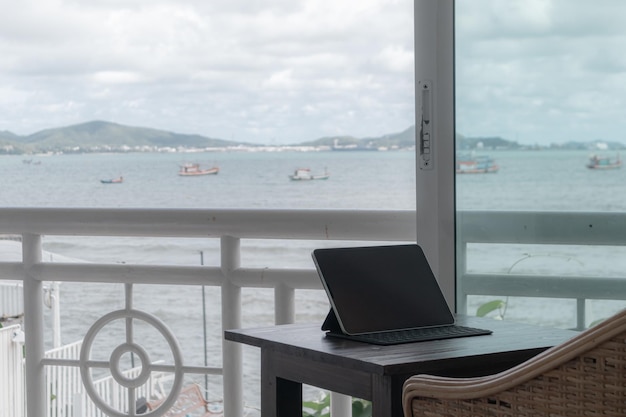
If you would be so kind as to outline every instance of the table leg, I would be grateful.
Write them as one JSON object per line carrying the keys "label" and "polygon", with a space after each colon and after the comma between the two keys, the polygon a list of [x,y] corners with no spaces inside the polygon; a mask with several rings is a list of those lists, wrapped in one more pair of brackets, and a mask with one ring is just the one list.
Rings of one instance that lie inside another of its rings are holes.
{"label": "table leg", "polygon": [[297,382],[278,377],[276,370],[276,365],[274,362],[272,352],[266,352],[262,349],[261,356],[261,415],[264,417],[290,417],[302,415],[302,384]]}
{"label": "table leg", "polygon": [[276,397],[277,407],[277,417],[289,417],[302,415],[302,384],[280,378],[276,378],[277,385]]}
{"label": "table leg", "polygon": [[372,375],[372,417],[403,417],[402,402],[402,380],[395,380],[390,376]]}

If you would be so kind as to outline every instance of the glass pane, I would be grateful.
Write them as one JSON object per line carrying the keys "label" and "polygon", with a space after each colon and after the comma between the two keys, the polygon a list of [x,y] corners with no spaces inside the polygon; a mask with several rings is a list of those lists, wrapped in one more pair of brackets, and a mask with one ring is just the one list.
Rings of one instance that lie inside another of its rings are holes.
{"label": "glass pane", "polygon": [[[221,1],[165,0],[156,2],[128,1],[57,1],[34,7],[28,1],[15,6],[14,12],[0,17],[0,47],[5,58],[0,65],[0,159],[0,171],[7,180],[0,198],[1,206],[67,207],[355,208],[414,209],[414,86],[412,1],[404,0],[389,2],[379,0],[356,4],[348,0],[330,1]],[[290,181],[297,169],[306,169],[296,179],[329,179],[325,181]],[[194,171],[184,165],[197,163],[201,169]]]}
{"label": "glass pane", "polygon": [[[413,5],[411,0],[355,2],[351,0],[154,0],[65,0],[42,2],[25,0],[0,16],[0,170],[3,180],[0,207],[133,208],[252,209],[245,217],[254,228],[277,231],[275,225],[253,218],[258,211],[280,209],[410,210],[415,208]],[[160,317],[176,334],[187,366],[222,366],[222,280],[206,280],[207,285],[135,285],[130,298],[114,273],[102,280],[89,266],[87,273],[46,289],[44,338],[47,349],[82,339],[98,318],[133,301],[133,307]],[[127,280],[145,281],[174,266],[220,268],[227,258],[248,271],[314,269],[310,253],[315,247],[362,244],[352,240],[338,241],[329,230],[324,240],[296,239],[287,231],[276,239],[252,239],[253,232],[229,246],[220,241],[220,231],[198,237],[158,235],[160,228],[155,224],[155,236],[108,236],[82,236],[77,228],[60,235],[46,234],[42,240],[44,263],[90,262],[123,265],[125,277],[148,265],[155,274]],[[231,306],[223,311],[229,323],[242,316],[242,327],[270,326],[276,319],[274,306],[282,301],[292,307],[297,321],[322,323],[329,309],[327,294],[295,280],[297,295],[280,297],[271,289],[243,282],[241,315]],[[103,327],[93,346],[94,360],[107,360],[117,344],[134,336],[154,361],[172,364],[169,345],[148,325],[124,334],[129,322],[122,320]],[[80,380],[65,367],[58,371],[72,382],[46,381],[51,390],[48,414],[66,413],[77,400],[74,390]],[[249,348],[244,362],[246,415],[258,416],[260,358],[250,359]],[[223,398],[222,375],[193,376],[213,406]],[[119,356],[121,372],[130,372],[147,357],[136,352]],[[20,241],[0,246],[2,261],[21,262]],[[116,396],[120,388],[106,372],[94,372],[99,387]],[[169,391],[172,375],[161,375],[153,384]],[[115,216],[103,215],[103,230],[115,222]],[[19,301],[21,289],[14,285],[9,288]],[[317,398],[318,390],[305,393],[305,398]],[[135,393],[149,398],[142,385]],[[129,404],[115,397],[121,409]]]}
{"label": "glass pane", "polygon": [[456,122],[457,295],[459,311],[570,328],[584,328],[626,306],[624,248],[626,241],[622,224],[626,223],[625,173],[620,159],[624,151],[626,67],[623,51],[626,44],[626,29],[622,24],[626,4],[618,1],[537,1],[457,0],[455,9]]}

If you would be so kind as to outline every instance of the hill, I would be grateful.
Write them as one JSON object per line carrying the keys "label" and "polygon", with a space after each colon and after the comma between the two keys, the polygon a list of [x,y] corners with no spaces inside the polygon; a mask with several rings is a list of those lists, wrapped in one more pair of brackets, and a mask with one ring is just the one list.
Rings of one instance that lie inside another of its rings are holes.
{"label": "hill", "polygon": [[[180,134],[151,128],[135,127],[104,121],[93,121],[69,126],[43,130],[30,135],[20,136],[8,131],[0,131],[0,154],[24,154],[54,152],[72,153],[150,151],[239,147],[260,147],[264,145],[210,138],[200,135]],[[304,143],[290,145],[295,146],[337,147],[350,150],[388,148],[409,148],[414,146],[415,127],[413,126],[404,131],[379,137],[357,138],[350,136],[327,137]]]}
{"label": "hill", "polygon": [[456,138],[456,149],[465,151],[478,149],[499,150],[504,150],[519,149],[522,147],[516,142],[507,140],[501,137],[466,137],[457,133]]}
{"label": "hill", "polygon": [[166,148],[204,148],[234,146],[242,145],[249,146],[256,146],[249,143],[229,141],[197,135],[181,134],[149,128],[134,127],[103,121],[94,121],[65,127],[48,129],[26,136],[19,136],[5,131],[0,133],[0,147],[7,153],[7,147],[13,146],[14,151],[10,153],[55,152],[59,151],[68,152],[127,151],[132,150]]}
{"label": "hill", "polygon": [[[0,131],[0,154],[24,154],[50,152],[74,153],[101,152],[164,151],[237,147],[262,147],[263,145],[232,141],[191,134],[182,134],[150,128],[128,126],[105,121],[92,121],[69,126],[43,130],[30,135],[20,136],[8,131]],[[347,135],[323,137],[312,141],[289,145],[292,146],[323,147],[338,150],[410,149],[415,147],[416,126],[411,126],[403,131],[375,137],[358,138]],[[524,148],[517,143],[498,137],[466,137],[457,133],[456,144],[457,150],[489,149],[517,149]]]}
{"label": "hill", "polygon": [[[392,149],[396,148],[403,149],[411,148],[415,146],[416,128],[412,126],[401,132],[389,134],[377,137],[364,138],[360,139],[350,136],[340,136],[320,138],[314,141],[303,143],[303,145],[314,146],[327,146],[336,149],[348,150],[377,149],[383,148]],[[501,137],[466,137],[457,133],[456,138],[456,149],[460,151],[465,150],[486,149],[490,150],[517,149],[522,147],[516,142],[507,140]]]}
{"label": "hill", "polygon": [[377,137],[361,138],[357,138],[350,136],[334,136],[321,138],[313,141],[302,143],[303,146],[326,146],[337,149],[352,149],[357,150],[361,149],[396,148],[411,148],[415,146],[415,126],[412,126],[401,132],[389,134]]}

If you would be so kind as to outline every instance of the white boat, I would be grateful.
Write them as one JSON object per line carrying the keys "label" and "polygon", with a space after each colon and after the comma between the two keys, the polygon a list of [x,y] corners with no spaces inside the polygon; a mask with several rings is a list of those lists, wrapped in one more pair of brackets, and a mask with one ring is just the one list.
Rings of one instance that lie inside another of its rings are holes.
{"label": "white boat", "polygon": [[293,181],[297,181],[320,180],[325,180],[329,178],[329,174],[325,169],[324,174],[317,175],[313,175],[310,170],[311,169],[305,168],[300,168],[295,170],[294,174],[288,176]]}

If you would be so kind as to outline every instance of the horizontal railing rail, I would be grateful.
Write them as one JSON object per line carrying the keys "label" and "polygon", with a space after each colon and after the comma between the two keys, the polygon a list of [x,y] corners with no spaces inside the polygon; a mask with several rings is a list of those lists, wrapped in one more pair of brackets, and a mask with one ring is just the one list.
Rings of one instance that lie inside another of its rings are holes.
{"label": "horizontal railing rail", "polygon": [[255,239],[344,240],[382,241],[415,240],[415,212],[408,210],[272,210],[238,209],[99,209],[61,208],[2,208],[0,212],[0,232],[8,234],[65,235],[88,236],[140,236],[218,238],[224,236]]}
{"label": "horizontal railing rail", "polygon": [[457,216],[457,308],[461,311],[466,311],[467,297],[471,295],[486,295],[575,299],[576,303],[576,328],[580,330],[586,327],[586,301],[591,299],[600,300],[626,300],[626,273],[622,276],[601,276],[595,271],[589,275],[547,273],[530,275],[511,271],[504,273],[481,273],[480,271],[468,272],[469,245],[476,244],[518,245],[537,245],[591,247],[626,247],[626,213],[576,212],[482,211],[458,211]]}

